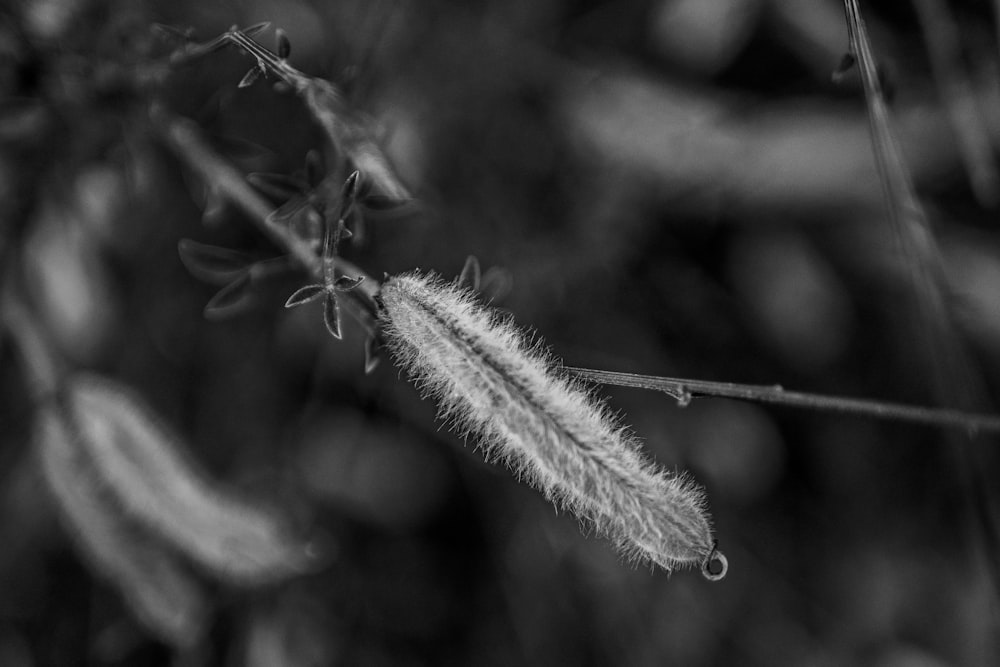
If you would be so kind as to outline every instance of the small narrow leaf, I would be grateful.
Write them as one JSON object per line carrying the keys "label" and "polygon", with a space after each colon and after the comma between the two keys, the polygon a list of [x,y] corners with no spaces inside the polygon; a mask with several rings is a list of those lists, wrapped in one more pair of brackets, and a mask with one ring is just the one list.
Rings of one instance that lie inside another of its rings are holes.
{"label": "small narrow leaf", "polygon": [[319,298],[325,294],[326,290],[324,286],[320,284],[311,284],[298,289],[289,297],[285,304],[286,309],[302,305],[313,301]]}
{"label": "small narrow leaf", "polygon": [[347,228],[345,220],[342,217],[338,222],[338,230],[339,240],[348,239],[352,238],[354,234],[351,230]]}
{"label": "small narrow leaf", "polygon": [[250,86],[257,81],[258,78],[264,73],[264,69],[258,65],[250,69],[243,77],[238,84],[238,88],[245,88]]}
{"label": "small narrow leaf", "polygon": [[251,288],[252,280],[250,273],[246,272],[218,292],[205,307],[204,314],[207,318],[216,320],[225,318],[233,315],[246,307],[252,300]]}
{"label": "small narrow leaf", "polygon": [[233,32],[241,32],[248,37],[253,37],[270,27],[271,23],[268,21],[263,21],[245,28],[241,31],[234,27]]}
{"label": "small narrow leaf", "polygon": [[226,248],[204,244],[188,239],[182,239],[178,244],[178,250],[181,261],[190,273],[197,278],[210,284],[225,285],[235,280],[242,274],[246,272],[253,260],[249,255]]}
{"label": "small narrow leaf", "polygon": [[499,301],[506,297],[511,291],[513,284],[513,279],[509,270],[499,267],[494,266],[482,274],[480,292],[488,301]]}
{"label": "small narrow leaf", "polygon": [[279,27],[276,31],[277,55],[283,60],[288,58],[290,54],[291,48],[290,42],[284,30]]}
{"label": "small narrow leaf", "polygon": [[290,255],[286,254],[255,261],[248,269],[252,279],[258,282],[265,279],[286,274],[298,268],[298,263]]}
{"label": "small narrow leaf", "polygon": [[469,255],[466,260],[458,280],[458,287],[471,287],[472,290],[478,292],[481,285],[481,268],[477,258],[473,255]]}
{"label": "small narrow leaf", "polygon": [[360,170],[354,170],[345,180],[341,193],[343,197],[353,199],[357,193],[360,176]]}
{"label": "small narrow leaf", "polygon": [[356,200],[358,189],[358,183],[360,175],[360,171],[354,170],[346,180],[341,190],[341,204],[338,218],[344,220],[349,215],[353,208]]}
{"label": "small narrow leaf", "polygon": [[338,291],[345,292],[352,290],[359,286],[364,280],[365,276],[351,277],[343,275],[335,279],[334,286]]}
{"label": "small narrow leaf", "polygon": [[338,301],[334,293],[327,292],[324,304],[324,322],[328,331],[334,338],[341,339],[342,335],[340,321],[340,310]]}

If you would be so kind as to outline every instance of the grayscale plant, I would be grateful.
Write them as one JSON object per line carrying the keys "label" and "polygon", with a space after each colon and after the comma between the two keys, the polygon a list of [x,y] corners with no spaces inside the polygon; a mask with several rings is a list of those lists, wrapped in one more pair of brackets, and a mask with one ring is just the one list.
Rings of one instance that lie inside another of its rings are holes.
{"label": "grayscale plant", "polygon": [[[448,49],[407,23],[395,47],[396,83],[375,104],[363,105],[347,78],[306,73],[323,71],[314,51],[276,28],[271,49],[261,42],[271,23],[235,26],[196,40],[194,28],[151,24],[150,9],[123,10],[106,28],[75,31],[99,1],[21,3],[0,26],[0,331],[21,362],[6,365],[3,445],[23,438],[25,452],[4,453],[0,522],[46,525],[85,566],[82,643],[51,653],[116,665],[146,635],[169,648],[174,664],[318,665],[393,663],[391,652],[352,641],[377,624],[387,644],[416,644],[422,629],[502,600],[509,608],[482,630],[486,646],[510,643],[495,663],[618,660],[633,642],[622,630],[661,604],[677,633],[713,645],[773,648],[773,609],[815,593],[790,574],[854,530],[878,493],[857,483],[827,504],[809,505],[845,461],[830,443],[853,445],[836,430],[801,440],[802,460],[784,482],[808,488],[791,507],[760,509],[744,468],[770,468],[773,488],[785,451],[766,450],[763,433],[778,431],[752,402],[945,429],[959,478],[951,499],[968,521],[986,575],[956,587],[956,623],[989,625],[976,605],[965,602],[969,589],[1000,595],[1000,533],[990,455],[976,438],[1000,433],[1000,418],[984,407],[989,353],[975,354],[960,336],[964,311],[955,307],[956,272],[995,333],[1000,256],[968,238],[997,240],[981,220],[960,239],[972,259],[955,271],[922,190],[940,186],[942,147],[906,145],[905,133],[954,136],[970,199],[991,213],[1000,201],[999,130],[980,118],[984,99],[958,41],[959,22],[941,0],[914,0],[921,34],[940,90],[943,121],[908,99],[907,114],[894,108],[891,79],[879,60],[858,0],[845,0],[847,53],[831,48],[824,3],[770,3],[767,17],[783,51],[821,55],[822,86],[853,87],[858,99],[856,124],[843,129],[840,107],[813,135],[800,107],[781,108],[794,133],[764,114],[736,120],[743,107],[720,101],[684,79],[666,85],[643,72],[595,76],[600,71],[528,44],[517,21],[538,27],[548,21],[490,4],[502,17],[479,62],[413,58],[414,50]],[[890,282],[906,391],[925,383],[928,395],[911,404],[726,382],[577,367],[661,365],[727,374],[734,356],[715,352],[729,344],[749,362],[732,371],[760,376],[768,353],[796,378],[839,387],[838,359],[868,381],[867,361],[787,351],[854,307],[840,273]],[[777,253],[747,251],[725,217],[747,202],[770,213],[777,227],[840,205],[866,220],[884,203],[890,252],[832,239],[850,249],[829,267],[803,253],[799,265],[771,281]],[[706,87],[742,79],[738,54],[762,49],[750,36],[759,3],[659,2],[653,30],[674,59],[665,71],[698,61]],[[523,601],[565,592],[558,604],[574,608],[594,590],[614,588],[619,604],[585,620],[588,631],[606,634],[602,655],[569,652],[558,627]],[[872,556],[880,636],[836,628],[837,637],[862,636],[869,659],[874,647],[917,634],[885,610],[910,604],[912,581]],[[429,604],[456,572],[481,568],[490,604],[463,590],[459,613]],[[13,589],[30,556],[57,552],[58,541],[11,539],[11,558],[0,558],[0,581]],[[7,609],[0,629],[0,660],[34,665],[33,654],[20,652],[20,637],[45,635]],[[434,530],[432,504],[455,511],[445,568],[419,539]],[[223,129],[274,133],[248,157],[220,150]],[[331,52],[346,35],[299,18],[284,19]],[[773,547],[773,524],[807,523],[821,546],[790,540]],[[665,238],[659,217],[692,216],[706,224],[690,237]],[[788,664],[803,663],[815,618],[798,619]],[[601,386],[647,389],[654,411],[602,394]],[[475,82],[453,110],[425,86]],[[729,431],[697,411],[712,399],[732,408]],[[513,222],[530,207],[531,237],[496,252],[489,245],[530,228]],[[746,288],[750,306],[724,319],[714,309]],[[847,555],[832,553],[833,588],[854,576]],[[451,187],[476,206],[433,212]],[[686,21],[718,31],[718,45],[677,28]],[[531,194],[509,188],[511,173],[533,172]],[[589,310],[601,299],[625,303],[602,321]],[[660,664],[659,641],[628,664]],[[464,114],[491,116],[475,133],[463,134]],[[567,337],[546,328],[540,314],[567,319]],[[376,588],[401,604],[382,610],[370,600]],[[710,259],[659,249],[689,242]],[[492,108],[498,86],[520,114]],[[830,614],[843,600],[795,607]],[[704,16],[749,22],[728,32]],[[565,124],[567,149],[546,134]],[[564,27],[571,43],[583,20],[575,16]],[[518,563],[546,561],[518,580]],[[502,304],[514,278],[529,285]],[[923,471],[941,462],[916,449]],[[739,516],[726,494],[747,495]],[[879,195],[853,190],[864,175]],[[484,270],[471,251],[502,265]],[[397,144],[379,124],[400,125]],[[473,158],[457,166],[448,158],[463,151]],[[433,150],[435,142],[459,144],[452,152]]]}

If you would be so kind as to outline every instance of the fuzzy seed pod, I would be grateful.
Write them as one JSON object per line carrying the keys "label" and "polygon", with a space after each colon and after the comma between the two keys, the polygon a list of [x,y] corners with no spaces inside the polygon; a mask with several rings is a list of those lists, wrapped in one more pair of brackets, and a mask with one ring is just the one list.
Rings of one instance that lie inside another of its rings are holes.
{"label": "fuzzy seed pod", "polygon": [[110,510],[144,527],[171,549],[181,553],[213,576],[233,584],[249,586],[270,583],[303,573],[317,565],[311,546],[294,537],[279,515],[238,497],[203,473],[190,457],[179,437],[166,429],[145,405],[125,388],[109,380],[83,374],[69,381],[64,401],[77,433],[74,441],[80,456],[103,486]]}
{"label": "fuzzy seed pod", "polygon": [[586,519],[620,546],[629,556],[651,561],[667,569],[700,563],[707,575],[718,575],[719,567],[709,572],[709,563],[724,564],[724,558],[715,549],[702,491],[685,477],[663,473],[641,455],[636,442],[584,388],[560,375],[553,360],[519,330],[476,302],[474,293],[432,276],[410,273],[388,279],[382,288],[383,322],[387,344],[398,363],[405,367],[427,394],[438,398],[442,415],[458,424],[466,434],[480,434],[487,456],[501,459],[540,489],[550,500]]}
{"label": "fuzzy seed pod", "polygon": [[142,526],[128,519],[116,507],[105,486],[89,463],[73,424],[56,409],[49,407],[40,412],[36,433],[36,444],[44,479],[54,496],[63,519],[76,544],[96,573],[119,590],[134,615],[159,639],[179,649],[194,645],[203,633],[209,610],[207,595],[196,578]]}

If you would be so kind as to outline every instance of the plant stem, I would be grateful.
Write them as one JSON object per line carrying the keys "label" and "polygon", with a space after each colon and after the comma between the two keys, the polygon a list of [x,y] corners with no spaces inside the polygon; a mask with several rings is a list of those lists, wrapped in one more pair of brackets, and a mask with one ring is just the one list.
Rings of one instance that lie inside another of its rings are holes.
{"label": "plant stem", "polygon": [[693,398],[718,397],[776,404],[914,423],[964,429],[970,432],[1000,432],[1000,416],[970,413],[957,410],[925,407],[879,401],[788,391],[778,385],[754,385],[663,377],[568,367],[564,367],[565,371],[583,380],[604,384],[662,391],[675,398],[683,405]]}
{"label": "plant stem", "polygon": [[[937,402],[965,409],[978,409],[985,404],[983,382],[956,331],[947,285],[947,277],[940,250],[901,153],[879,77],[876,61],[860,9],[860,0],[844,0],[850,47],[857,60],[863,83],[875,156],[894,234],[910,267],[921,328],[914,332],[922,344],[932,377],[932,386]],[[1000,596],[1000,525],[996,514],[996,495],[993,482],[986,473],[991,467],[984,450],[973,442],[975,431],[971,429],[965,439],[953,433],[946,439],[962,480],[966,507],[973,524],[971,528],[979,545],[994,588],[995,602]]]}
{"label": "plant stem", "polygon": [[[290,228],[277,223],[271,217],[274,207],[251,186],[241,172],[211,149],[194,122],[171,113],[161,106],[153,106],[150,111],[153,127],[169,148],[204,180],[207,185],[215,189],[226,199],[243,211],[259,229],[280,247],[287,251],[296,262],[310,274],[316,283],[324,283],[324,262],[308,241],[298,235]],[[375,331],[377,316],[376,296],[380,288],[380,284],[351,262],[338,257],[336,261],[336,274],[365,278],[357,288],[345,293],[349,310],[368,330]]]}

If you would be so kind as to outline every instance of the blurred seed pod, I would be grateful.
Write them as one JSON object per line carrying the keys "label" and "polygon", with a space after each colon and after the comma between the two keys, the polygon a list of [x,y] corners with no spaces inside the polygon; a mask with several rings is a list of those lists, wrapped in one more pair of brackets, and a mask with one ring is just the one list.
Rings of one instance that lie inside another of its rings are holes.
{"label": "blurred seed pod", "polygon": [[252,504],[207,477],[190,458],[180,438],[162,426],[147,406],[126,389],[109,380],[83,374],[70,382],[65,399],[79,433],[77,439],[80,452],[106,489],[111,510],[134,520],[218,579],[237,585],[259,585],[280,580],[305,572],[317,563],[311,545],[295,537],[287,524],[277,513]]}
{"label": "blurred seed pod", "polygon": [[100,254],[98,238],[81,220],[77,212],[46,205],[35,221],[26,244],[26,277],[30,294],[60,350],[77,361],[89,362],[99,355],[108,341],[119,317],[119,305],[115,299],[114,283]]}
{"label": "blurred seed pod", "polygon": [[53,407],[46,407],[40,415],[36,433],[36,444],[45,481],[56,498],[58,507],[75,542],[97,574],[119,590],[133,613],[154,636],[177,648],[191,647],[201,636],[208,614],[208,603],[201,585],[182,564],[147,531],[120,511],[105,484],[88,460],[81,433],[74,434],[76,427]]}
{"label": "blurred seed pod", "polygon": [[728,66],[737,58],[758,27],[762,3],[758,0],[664,0],[656,3],[649,21],[651,46],[664,59],[693,73],[704,76],[714,75]]}

